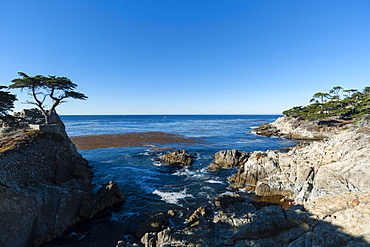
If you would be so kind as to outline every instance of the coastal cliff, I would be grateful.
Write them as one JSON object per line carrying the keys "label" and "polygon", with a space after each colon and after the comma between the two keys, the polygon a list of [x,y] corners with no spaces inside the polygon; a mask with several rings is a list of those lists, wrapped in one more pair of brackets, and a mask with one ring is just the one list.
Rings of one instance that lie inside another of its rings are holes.
{"label": "coastal cliff", "polygon": [[[288,152],[273,151],[249,153],[246,160],[239,165],[238,172],[229,179],[231,188],[246,191],[252,191],[263,198],[281,198],[280,202],[263,205],[245,200],[236,192],[234,196],[222,195],[214,200],[212,208],[199,207],[187,220],[189,226],[183,230],[164,226],[165,230],[145,233],[139,244],[122,241],[117,246],[137,246],[141,244],[147,246],[294,246],[370,246],[370,179],[370,117],[363,116],[352,123],[336,121],[334,126],[331,118],[327,122],[303,123],[298,119],[284,117],[269,125],[273,128],[275,135],[280,136],[286,135],[293,138],[316,140],[294,147]],[[232,150],[219,152],[215,157],[215,165],[224,160],[237,160],[239,156],[231,157],[238,152]]]}
{"label": "coastal cliff", "polygon": [[0,144],[0,246],[37,246],[61,236],[75,225],[91,218],[111,206],[124,202],[125,198],[115,182],[109,181],[95,194],[91,192],[92,186],[91,181],[93,175],[87,162],[77,151],[65,132],[64,125],[57,115],[53,115],[55,125],[44,128],[42,124],[42,115],[36,110],[26,110],[17,114],[10,120],[2,122],[1,131],[2,137]]}

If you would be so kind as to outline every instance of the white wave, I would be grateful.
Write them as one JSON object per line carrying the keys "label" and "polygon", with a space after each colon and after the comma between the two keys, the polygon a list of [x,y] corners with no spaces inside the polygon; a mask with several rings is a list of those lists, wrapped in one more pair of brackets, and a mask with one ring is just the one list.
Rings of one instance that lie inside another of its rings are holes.
{"label": "white wave", "polygon": [[205,180],[203,179],[209,175],[209,172],[207,172],[206,167],[196,170],[189,170],[189,168],[185,167],[183,168],[178,170],[171,175],[180,176],[185,176],[198,179]]}
{"label": "white wave", "polygon": [[185,176],[183,175],[189,176],[193,176],[199,171],[191,171],[187,168],[183,168],[183,169],[178,170],[174,173],[171,175],[181,176]]}
{"label": "white wave", "polygon": [[219,194],[222,196],[223,195],[227,195],[232,196],[236,193],[235,192],[231,192],[227,191],[226,192]]}
{"label": "white wave", "polygon": [[160,196],[162,200],[166,202],[167,203],[175,204],[179,205],[179,200],[188,197],[194,197],[191,195],[186,193],[186,189],[183,190],[178,192],[166,192],[158,190],[156,190],[152,193],[159,196]]}
{"label": "white wave", "polygon": [[158,166],[158,167],[163,165],[162,164],[160,161],[156,160],[153,159],[152,162],[153,160],[153,165]]}
{"label": "white wave", "polygon": [[101,161],[102,163],[111,164],[115,162],[117,160],[112,159],[110,160]]}
{"label": "white wave", "polygon": [[[139,155],[150,156],[154,154],[151,152],[150,153],[150,149],[146,149],[148,150],[144,150],[146,151],[144,152],[139,153]],[[149,145],[152,147],[150,148],[154,147],[154,145]]]}
{"label": "white wave", "polygon": [[215,183],[219,184],[223,184],[223,182],[221,181],[214,180],[211,179],[206,181],[208,183],[216,184]]}

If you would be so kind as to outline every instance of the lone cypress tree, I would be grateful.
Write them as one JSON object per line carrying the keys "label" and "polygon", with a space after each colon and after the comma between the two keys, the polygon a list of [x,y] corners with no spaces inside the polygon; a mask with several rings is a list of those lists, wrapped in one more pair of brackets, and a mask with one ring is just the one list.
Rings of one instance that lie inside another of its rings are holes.
{"label": "lone cypress tree", "polygon": [[[26,103],[35,105],[39,108],[43,115],[45,119],[45,124],[51,124],[51,115],[55,112],[55,108],[60,104],[64,102],[65,99],[70,98],[84,100],[88,97],[82,93],[73,90],[78,86],[69,79],[65,77],[47,76],[37,75],[32,77],[22,72],[17,73],[22,77],[12,80],[13,84],[10,85],[9,88],[14,89],[18,88],[22,90],[26,88],[29,92],[29,94],[35,101],[27,101]],[[46,109],[45,102],[49,98],[52,102],[52,103],[49,109]]]}

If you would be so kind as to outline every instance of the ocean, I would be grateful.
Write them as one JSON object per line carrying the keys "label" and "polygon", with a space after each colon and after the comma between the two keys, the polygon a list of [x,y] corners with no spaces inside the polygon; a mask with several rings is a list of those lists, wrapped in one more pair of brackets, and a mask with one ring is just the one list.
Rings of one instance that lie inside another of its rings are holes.
{"label": "ocean", "polygon": [[[232,194],[237,192],[228,188],[228,177],[236,173],[237,168],[223,170],[215,172],[210,172],[205,169],[213,162],[213,155],[220,150],[236,149],[247,152],[273,150],[289,147],[296,145],[298,141],[274,137],[270,138],[257,135],[251,132],[253,128],[266,122],[273,122],[279,115],[135,115],[93,116],[73,116],[61,115],[62,120],[65,124],[68,135],[72,137],[106,134],[120,134],[139,133],[143,136],[149,132],[162,132],[172,134],[177,134],[195,141],[190,143],[145,143],[147,145],[117,148],[109,148],[79,151],[92,167],[94,174],[95,191],[99,186],[112,180],[116,181],[127,198],[126,203],[108,214],[96,219],[91,223],[82,227],[78,232],[73,232],[62,240],[58,246],[92,246],[98,242],[97,246],[109,246],[121,239],[127,234],[134,234],[134,230],[148,217],[171,209],[185,215],[200,206],[207,206],[212,207],[215,196],[222,194]],[[193,166],[169,171],[168,166],[159,163],[159,156],[175,149],[183,149],[195,155],[195,161]],[[177,227],[183,227],[185,222],[180,217],[177,223],[175,219],[171,224]],[[248,193],[238,191],[247,197]],[[63,245],[66,240],[69,244]]]}

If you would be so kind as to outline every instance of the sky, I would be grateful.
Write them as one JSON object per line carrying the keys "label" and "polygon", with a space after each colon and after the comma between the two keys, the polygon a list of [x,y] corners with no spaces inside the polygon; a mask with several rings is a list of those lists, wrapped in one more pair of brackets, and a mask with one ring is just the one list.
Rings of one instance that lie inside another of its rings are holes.
{"label": "sky", "polygon": [[[18,71],[31,75],[47,75],[66,76],[79,86],[76,90],[87,95],[89,100],[83,101],[70,99],[56,109],[59,114],[82,114],[87,115],[106,114],[277,114],[296,105],[307,105],[315,92],[328,92],[333,86],[360,89],[370,85],[370,1],[364,0],[164,0],[0,0],[0,85],[9,85],[13,79],[18,78]],[[16,104],[15,112],[32,106],[23,103],[29,99],[26,91],[12,90],[19,100]]]}

